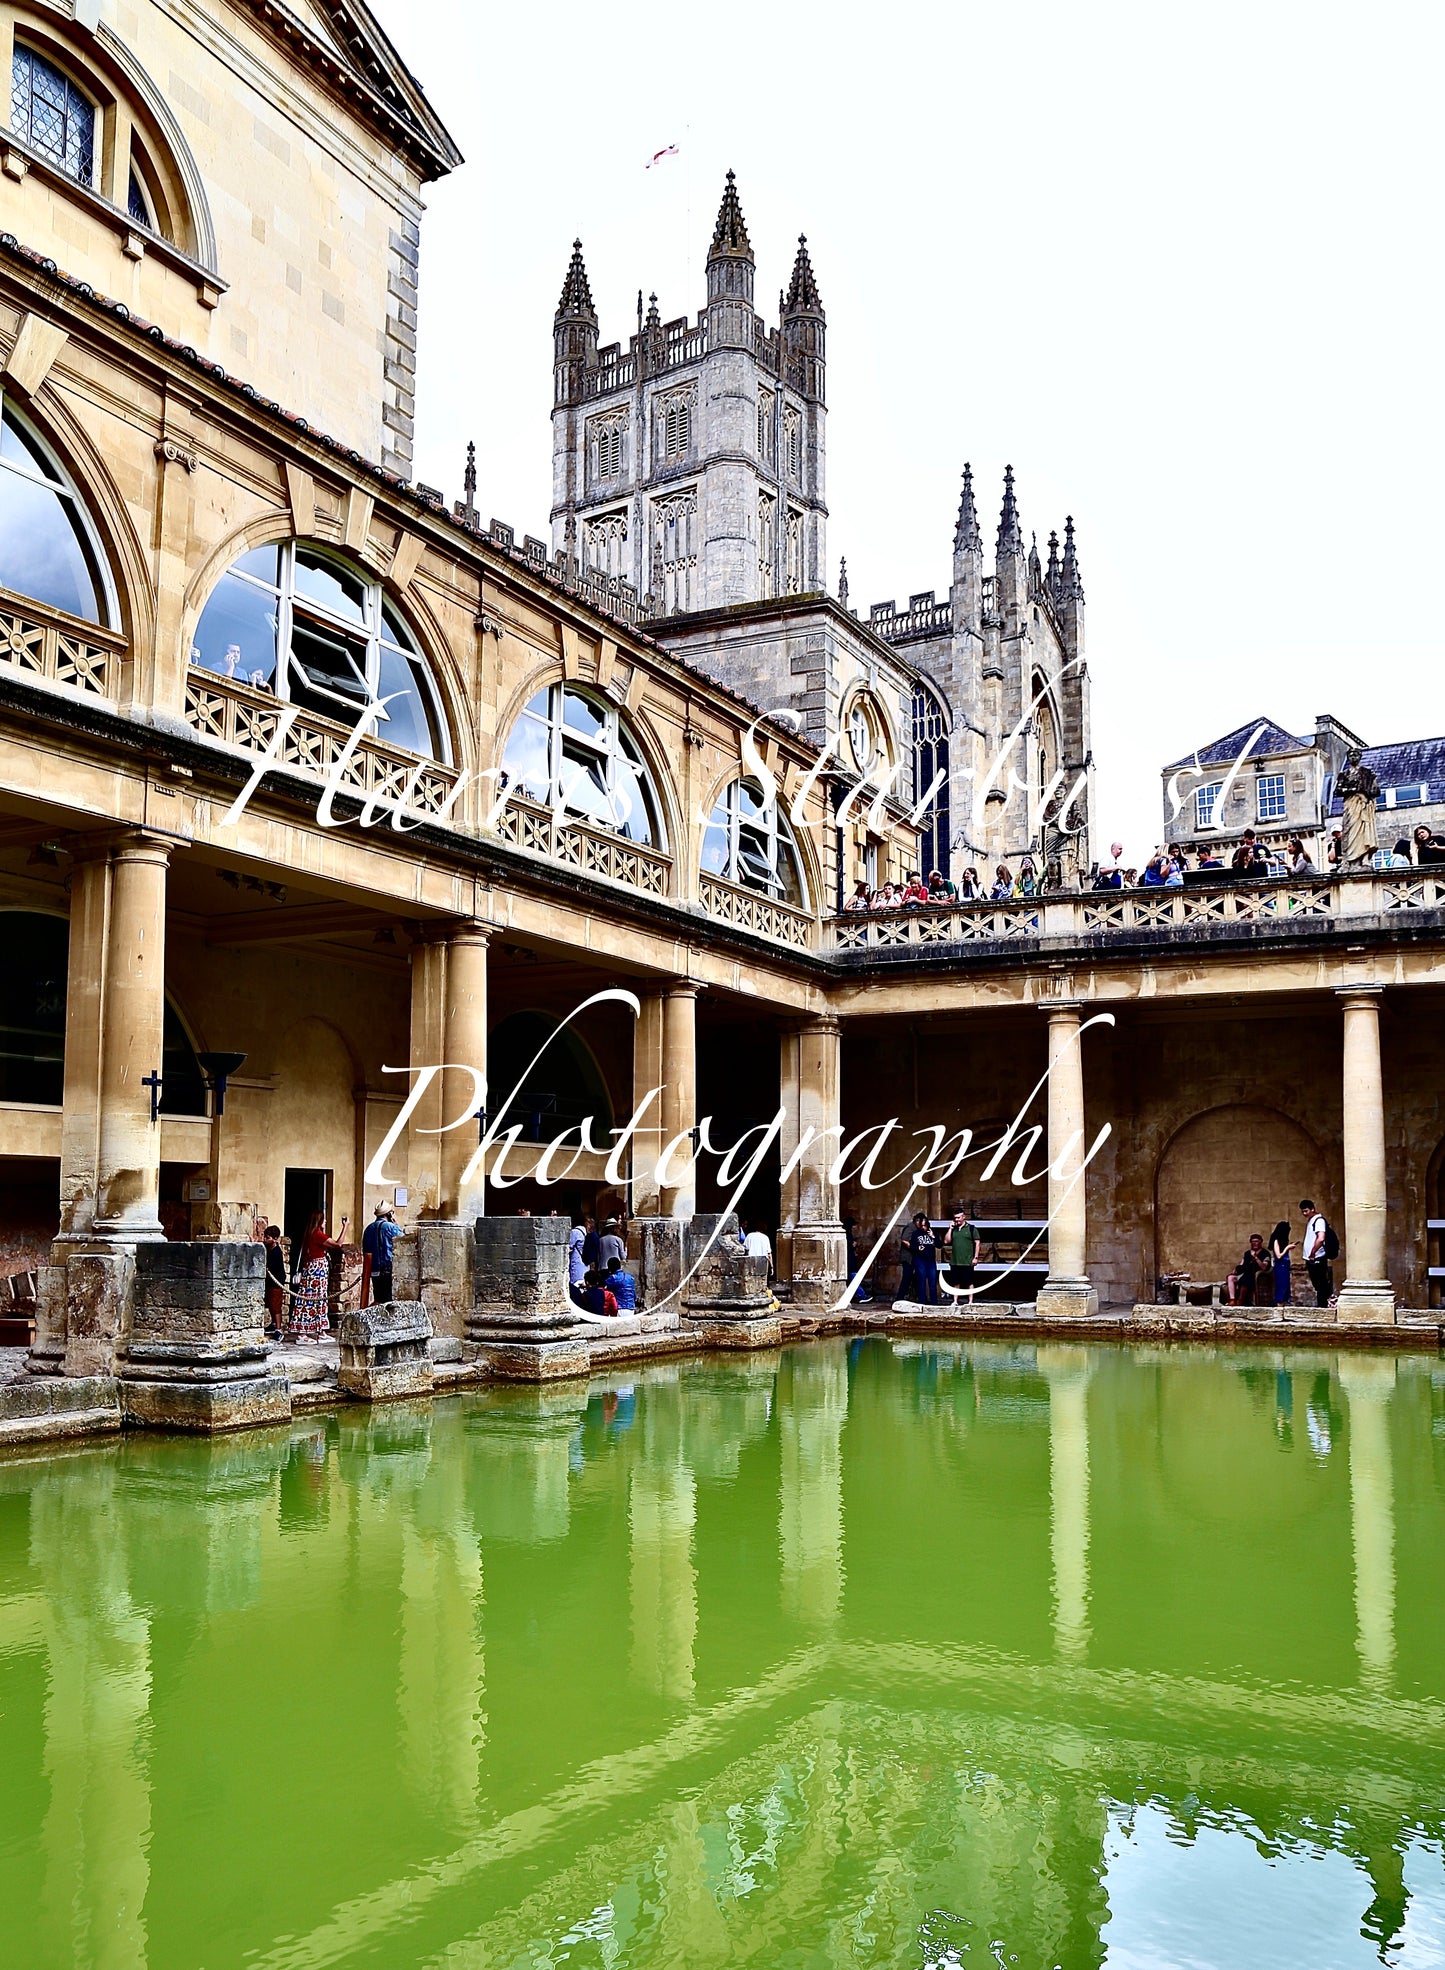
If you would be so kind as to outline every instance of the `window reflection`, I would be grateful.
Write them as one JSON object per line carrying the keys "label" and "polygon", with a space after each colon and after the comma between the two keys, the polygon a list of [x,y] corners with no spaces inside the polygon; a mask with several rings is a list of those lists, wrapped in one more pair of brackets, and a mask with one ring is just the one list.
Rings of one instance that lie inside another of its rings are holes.
{"label": "window reflection", "polygon": [[806,907],[806,894],[798,852],[787,823],[775,801],[767,802],[758,783],[741,779],[730,784],[715,806],[704,834],[700,859],[702,870],[797,906]]}
{"label": "window reflection", "polygon": [[383,599],[380,584],[336,556],[294,543],[250,549],[221,578],[204,609],[192,643],[192,663],[297,703],[314,713],[352,725],[380,698],[390,701],[369,714],[369,729],[387,744],[444,760],[450,755],[436,694],[422,657],[397,613]]}
{"label": "window reflection", "polygon": [[664,845],[658,807],[640,751],[613,708],[567,685],[557,684],[537,693],[518,717],[503,753],[502,767],[507,783],[562,811],[643,845]]}
{"label": "window reflection", "polygon": [[8,402],[0,404],[0,584],[52,608],[95,623],[107,621],[101,566],[76,494],[34,435],[21,425]]}

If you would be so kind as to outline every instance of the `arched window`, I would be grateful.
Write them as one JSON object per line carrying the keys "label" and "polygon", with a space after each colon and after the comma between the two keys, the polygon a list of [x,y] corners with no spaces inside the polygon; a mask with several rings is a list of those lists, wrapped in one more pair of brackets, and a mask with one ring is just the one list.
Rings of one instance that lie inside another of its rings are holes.
{"label": "arched window", "polygon": [[96,107],[67,76],[37,52],[17,41],[13,46],[11,130],[56,167],[88,186],[94,184],[96,153]]}
{"label": "arched window", "polygon": [[[69,925],[64,917],[31,911],[0,912],[0,934],[7,960],[0,972],[0,1101],[60,1107],[63,1095]],[[167,1001],[164,1008],[161,1114],[183,1116],[206,1115],[205,1083],[191,1043],[175,1008]]]}
{"label": "arched window", "polygon": [[913,799],[916,806],[927,798],[929,803],[921,818],[923,830],[919,846],[920,865],[925,875],[935,869],[950,877],[949,745],[947,720],[939,699],[922,683],[914,685],[911,709],[913,769]]}
{"label": "arched window", "polygon": [[716,803],[703,836],[701,863],[703,871],[792,904],[806,908],[807,899],[800,858],[790,830],[776,799],[767,801],[760,786],[754,780],[744,779],[731,783]]}
{"label": "arched window", "polygon": [[34,430],[4,400],[0,402],[0,585],[45,605],[92,622],[109,624],[112,620],[107,573],[77,492]]}
{"label": "arched window", "polygon": [[450,755],[445,723],[427,666],[411,634],[375,578],[343,558],[313,546],[291,542],[254,549],[234,563],[214,589],[198,623],[191,652],[191,663],[266,691],[317,714],[354,726],[367,707],[386,700],[370,717],[370,730],[381,742],[448,762]]}
{"label": "arched window", "polygon": [[563,682],[541,689],[519,714],[500,761],[506,786],[518,788],[554,809],[644,845],[666,847],[659,807],[640,750],[613,707]]}
{"label": "arched window", "polygon": [[554,1015],[538,1011],[519,1011],[504,1018],[488,1037],[487,1084],[489,1110],[495,1117],[521,1081],[521,1088],[501,1122],[502,1131],[519,1125],[526,1141],[554,1140],[564,1129],[574,1128],[586,1117],[592,1118],[592,1140],[604,1143],[612,1126],[612,1107],[603,1078],[588,1048],[571,1025],[560,1025]]}

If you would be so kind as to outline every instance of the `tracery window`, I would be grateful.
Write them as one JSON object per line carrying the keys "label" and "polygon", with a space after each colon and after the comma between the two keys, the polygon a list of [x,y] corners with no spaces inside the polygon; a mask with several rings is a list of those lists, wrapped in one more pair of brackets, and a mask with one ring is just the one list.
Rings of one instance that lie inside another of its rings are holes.
{"label": "tracery window", "polygon": [[662,463],[681,462],[688,457],[692,448],[692,428],[693,392],[689,389],[671,392],[660,400],[657,407],[658,442]]}
{"label": "tracery window", "polygon": [[584,522],[584,540],[587,565],[596,571],[615,579],[630,573],[626,561],[628,533],[626,511],[620,510]]}
{"label": "tracery window", "polygon": [[757,781],[741,778],[731,783],[716,803],[704,834],[701,853],[701,870],[780,900],[805,908],[807,900],[800,858],[789,826],[777,800],[767,800]]}
{"label": "tracery window", "polygon": [[760,492],[758,503],[758,553],[759,595],[761,599],[772,599],[776,590],[776,498],[772,495]]}
{"label": "tracery window", "polygon": [[760,388],[758,394],[757,424],[758,428],[757,448],[760,461],[770,465],[773,461],[774,442],[773,433],[774,394],[771,390]]}
{"label": "tracery window", "polygon": [[696,532],[697,498],[695,488],[656,500],[653,507],[653,552],[655,603],[665,614],[684,613],[692,607],[696,569]]}
{"label": "tracery window", "polygon": [[215,587],[198,623],[191,652],[191,663],[265,690],[320,715],[354,726],[368,705],[387,700],[368,728],[380,741],[446,762],[450,755],[446,727],[432,680],[416,642],[376,579],[342,557],[309,545],[290,542],[253,549],[235,562]]}
{"label": "tracery window", "polygon": [[621,477],[627,468],[627,439],[630,420],[625,412],[615,412],[593,420],[588,427],[587,469],[589,483],[604,483]]}
{"label": "tracery window", "polygon": [[501,763],[507,787],[515,787],[553,808],[643,845],[665,848],[660,811],[640,749],[613,707],[566,683],[556,683],[538,692],[520,714],[507,741]]}
{"label": "tracery window", "polygon": [[0,401],[0,584],[47,606],[93,622],[111,624],[113,616],[104,564],[77,492],[35,432],[17,416],[8,400]]}
{"label": "tracery window", "polygon": [[66,75],[38,53],[17,41],[13,46],[11,130],[61,170],[85,184],[94,184],[96,107]]}
{"label": "tracery window", "polygon": [[913,769],[913,798],[915,806],[928,798],[927,810],[920,816],[923,831],[919,846],[920,864],[925,874],[936,868],[947,878],[950,874],[949,748],[947,721],[940,701],[925,685],[915,684],[912,695],[911,714]]}
{"label": "tracery window", "polygon": [[803,593],[804,584],[803,517],[800,511],[790,509],[787,519],[787,594]]}
{"label": "tracery window", "polygon": [[792,482],[800,484],[802,477],[802,441],[800,412],[794,407],[789,406],[784,409],[783,422],[783,436],[787,475]]}

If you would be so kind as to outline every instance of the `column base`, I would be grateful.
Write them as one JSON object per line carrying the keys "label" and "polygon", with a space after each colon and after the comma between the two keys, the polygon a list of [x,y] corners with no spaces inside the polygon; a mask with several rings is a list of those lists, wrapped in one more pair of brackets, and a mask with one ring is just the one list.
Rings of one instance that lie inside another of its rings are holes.
{"label": "column base", "polygon": [[1394,1325],[1396,1318],[1396,1298],[1390,1281],[1346,1281],[1339,1291],[1336,1315],[1339,1324]]}
{"label": "column base", "polygon": [[591,1373],[590,1349],[585,1338],[579,1340],[539,1341],[483,1341],[478,1343],[476,1360],[494,1379],[536,1383],[589,1377]]}
{"label": "column base", "polygon": [[123,1366],[119,1384],[122,1411],[126,1422],[156,1428],[217,1434],[290,1421],[292,1414],[290,1383],[286,1376],[267,1373],[209,1381],[186,1379],[151,1380],[136,1373],[127,1365]]}
{"label": "column base", "polygon": [[[846,1238],[841,1222],[819,1222],[795,1225],[791,1233],[790,1272],[794,1308],[810,1314],[820,1314],[831,1310],[841,1295],[848,1280]],[[784,1277],[780,1252],[779,1277]]]}
{"label": "column base", "polygon": [[1077,1320],[1095,1318],[1099,1312],[1098,1293],[1087,1278],[1075,1279],[1048,1279],[1040,1288],[1035,1304],[1035,1311],[1040,1318]]}

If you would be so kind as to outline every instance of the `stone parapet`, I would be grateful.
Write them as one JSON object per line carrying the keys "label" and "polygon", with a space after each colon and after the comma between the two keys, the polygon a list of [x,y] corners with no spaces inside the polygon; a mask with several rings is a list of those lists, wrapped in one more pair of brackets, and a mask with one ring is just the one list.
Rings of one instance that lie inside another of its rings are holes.
{"label": "stone parapet", "polygon": [[433,1329],[426,1307],[419,1301],[389,1303],[344,1313],[340,1322],[338,1384],[343,1393],[369,1402],[430,1395],[434,1386],[434,1368],[429,1349]]}

